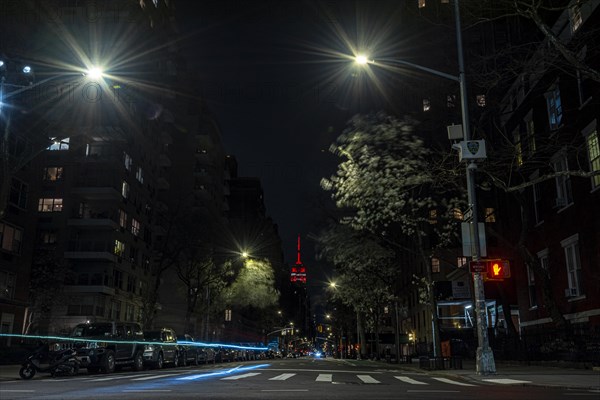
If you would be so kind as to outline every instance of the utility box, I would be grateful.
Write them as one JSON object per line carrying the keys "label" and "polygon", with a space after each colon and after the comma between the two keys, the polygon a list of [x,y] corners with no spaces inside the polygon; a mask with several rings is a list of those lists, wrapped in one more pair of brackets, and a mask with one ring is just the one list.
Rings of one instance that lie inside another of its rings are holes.
{"label": "utility box", "polygon": [[473,161],[482,160],[487,158],[485,140],[471,140],[467,141],[462,141],[451,146],[459,151],[459,161]]}

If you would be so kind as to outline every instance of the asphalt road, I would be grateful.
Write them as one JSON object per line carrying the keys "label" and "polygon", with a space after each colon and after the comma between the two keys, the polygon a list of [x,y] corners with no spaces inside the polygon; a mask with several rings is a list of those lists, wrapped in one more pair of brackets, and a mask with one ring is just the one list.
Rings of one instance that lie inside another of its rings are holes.
{"label": "asphalt road", "polygon": [[125,371],[109,375],[88,375],[84,373],[77,376],[52,378],[44,374],[40,374],[30,381],[17,380],[0,382],[0,400],[17,399],[179,399],[192,398],[199,399],[309,399],[313,400],[332,399],[348,400],[423,399],[479,399],[492,400],[590,398],[597,398],[598,392],[586,390],[570,390],[555,388],[529,387],[520,385],[516,382],[476,382],[397,369],[362,366],[358,367],[343,360],[303,358],[299,359],[269,360],[211,365],[199,367],[175,368],[137,372]]}

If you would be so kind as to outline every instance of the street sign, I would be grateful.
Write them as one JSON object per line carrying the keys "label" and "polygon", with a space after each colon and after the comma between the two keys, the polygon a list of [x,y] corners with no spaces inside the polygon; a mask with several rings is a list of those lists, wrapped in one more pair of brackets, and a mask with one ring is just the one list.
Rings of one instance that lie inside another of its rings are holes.
{"label": "street sign", "polygon": [[472,207],[469,207],[463,214],[463,222],[471,222],[473,217],[473,211]]}
{"label": "street sign", "polygon": [[486,272],[487,270],[487,265],[488,265],[487,261],[471,261],[469,262],[470,272],[473,273],[479,273]]}

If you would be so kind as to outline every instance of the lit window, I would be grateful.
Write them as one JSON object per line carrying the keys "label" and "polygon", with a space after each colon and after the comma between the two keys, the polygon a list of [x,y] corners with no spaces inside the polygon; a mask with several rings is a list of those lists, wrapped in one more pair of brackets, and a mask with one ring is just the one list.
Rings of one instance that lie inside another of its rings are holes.
{"label": "lit window", "polygon": [[41,243],[44,244],[56,244],[57,242],[57,233],[54,231],[41,231],[39,235]]}
{"label": "lit window", "polygon": [[457,258],[457,267],[459,268],[464,267],[467,263],[467,257],[461,256]]}
{"label": "lit window", "polygon": [[11,181],[11,188],[9,198],[9,203],[12,205],[22,209],[26,209],[27,203],[28,185],[21,181],[17,179],[13,178]]}
{"label": "lit window", "polygon": [[430,111],[431,107],[430,100],[428,99],[423,99],[423,111],[425,112]]}
{"label": "lit window", "polygon": [[457,220],[463,220],[464,216],[463,212],[460,209],[456,208],[452,210],[453,216],[453,218]]}
{"label": "lit window", "polygon": [[134,218],[132,218],[131,223],[131,232],[134,236],[138,236],[140,232],[140,222]]}
{"label": "lit window", "polygon": [[15,253],[20,253],[23,234],[23,229],[10,225],[4,223],[0,223],[0,241],[1,249],[8,252]]}
{"label": "lit window", "polygon": [[486,105],[486,96],[485,94],[481,94],[476,96],[476,102],[478,107],[485,107]]}
{"label": "lit window", "polygon": [[0,298],[6,298],[11,299],[14,297],[15,283],[16,279],[15,278],[15,274],[5,271],[0,271]]}
{"label": "lit window", "polygon": [[127,224],[127,214],[124,210],[120,209],[119,212],[119,226],[122,228],[126,228]]}
{"label": "lit window", "polygon": [[38,212],[58,212],[62,211],[63,205],[63,198],[40,198],[38,205]]}
{"label": "lit window", "polygon": [[568,281],[568,288],[566,292],[567,297],[573,297],[582,295],[584,293],[583,286],[581,266],[578,242],[578,234],[576,234],[560,242],[564,250]]}
{"label": "lit window", "polygon": [[573,33],[577,31],[578,30],[582,23],[581,7],[578,0],[578,2],[571,7],[570,6],[569,13],[570,20],[571,26],[571,30]]}
{"label": "lit window", "polygon": [[47,181],[56,181],[62,179],[63,173],[63,167],[48,167],[44,168],[44,180]]}
{"label": "lit window", "polygon": [[490,223],[496,222],[495,209],[493,208],[485,208],[485,222]]}
{"label": "lit window", "polygon": [[515,147],[516,159],[516,163],[519,167],[523,165],[523,158],[522,145],[520,136],[519,127],[517,127],[513,132],[513,142]]}
{"label": "lit window", "polygon": [[59,151],[68,150],[69,146],[70,138],[59,139],[53,138],[49,138],[54,142],[46,149],[48,150],[55,151]]}
{"label": "lit window", "polygon": [[595,188],[600,187],[600,144],[597,130],[587,136],[586,140],[588,152],[588,157],[590,165],[590,171],[595,172],[599,174],[592,177],[592,187]]}
{"label": "lit window", "polygon": [[141,167],[138,167],[136,173],[136,179],[141,183],[143,183],[143,171]]}
{"label": "lit window", "polygon": [[551,91],[546,94],[547,107],[549,120],[549,125],[551,129],[557,129],[560,125],[562,121],[562,104],[559,87],[556,84]]}
{"label": "lit window", "polygon": [[436,224],[437,222],[437,210],[434,209],[429,211],[429,223],[432,224]]}
{"label": "lit window", "polygon": [[115,240],[114,249],[114,254],[120,257],[122,257],[124,253],[125,249],[125,244],[122,242],[118,240]]}
{"label": "lit window", "polygon": [[[556,191],[557,193],[555,207],[565,207],[573,201],[571,183],[569,175],[559,175],[555,177],[556,187]],[[561,156],[553,161],[553,165],[555,173],[565,172],[569,170],[568,164],[566,156]]]}
{"label": "lit window", "polygon": [[431,261],[431,272],[434,273],[439,273],[440,271],[440,260],[437,258],[432,258]]}
{"label": "lit window", "polygon": [[426,5],[426,0],[418,0],[418,7],[420,8],[424,8]]}
{"label": "lit window", "polygon": [[126,181],[123,181],[122,184],[122,197],[126,199],[129,197],[130,190],[129,185]]}
{"label": "lit window", "polygon": [[128,153],[124,152],[124,163],[125,167],[128,171],[131,170],[132,166],[132,159],[130,155]]}

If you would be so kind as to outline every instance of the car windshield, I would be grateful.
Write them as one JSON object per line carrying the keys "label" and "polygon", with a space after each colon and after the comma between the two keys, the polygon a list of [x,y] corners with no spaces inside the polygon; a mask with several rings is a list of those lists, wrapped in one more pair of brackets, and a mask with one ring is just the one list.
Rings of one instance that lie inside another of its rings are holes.
{"label": "car windshield", "polygon": [[149,332],[144,332],[144,338],[148,341],[160,341],[162,340],[160,331],[151,331]]}
{"label": "car windshield", "polygon": [[108,336],[112,334],[112,324],[93,324],[89,325],[85,324],[86,325],[78,325],[74,330],[71,336],[78,337],[83,337],[104,336]]}

